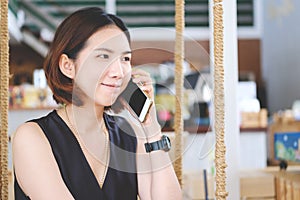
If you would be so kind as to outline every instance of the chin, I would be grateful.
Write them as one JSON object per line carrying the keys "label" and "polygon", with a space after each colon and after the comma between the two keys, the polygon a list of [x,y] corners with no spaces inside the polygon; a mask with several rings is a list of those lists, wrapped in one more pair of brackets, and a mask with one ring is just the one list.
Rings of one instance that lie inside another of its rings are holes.
{"label": "chin", "polygon": [[113,105],[115,103],[116,99],[114,99],[110,101],[97,101],[97,100],[94,102],[98,105],[100,105],[104,107],[109,107]]}

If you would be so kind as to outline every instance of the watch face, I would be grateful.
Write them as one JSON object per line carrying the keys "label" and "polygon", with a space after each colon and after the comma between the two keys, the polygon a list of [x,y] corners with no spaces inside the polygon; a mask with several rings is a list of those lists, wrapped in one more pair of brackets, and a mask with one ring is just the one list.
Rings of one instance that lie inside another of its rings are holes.
{"label": "watch face", "polygon": [[165,151],[169,151],[171,148],[171,142],[168,136],[164,135],[163,134],[162,138],[164,149]]}

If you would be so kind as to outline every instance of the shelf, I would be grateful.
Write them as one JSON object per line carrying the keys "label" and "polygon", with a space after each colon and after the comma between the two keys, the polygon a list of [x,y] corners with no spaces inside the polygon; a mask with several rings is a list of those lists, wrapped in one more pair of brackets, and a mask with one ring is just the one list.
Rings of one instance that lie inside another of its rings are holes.
{"label": "shelf", "polygon": [[24,107],[20,107],[18,108],[14,107],[10,107],[9,110],[10,111],[27,111],[42,110],[52,110],[58,108],[54,106],[52,107],[38,107],[34,108],[26,107],[28,108]]}
{"label": "shelf", "polygon": [[[184,131],[186,131],[192,134],[203,134],[207,133],[207,132],[212,130],[210,126],[205,126],[201,125],[203,126],[190,126],[184,127]],[[263,132],[267,133],[267,127],[257,127],[255,128],[240,128],[240,133],[253,132]],[[161,131],[165,132],[169,132],[174,131],[174,128],[169,127],[165,127],[161,129],[163,130]]]}

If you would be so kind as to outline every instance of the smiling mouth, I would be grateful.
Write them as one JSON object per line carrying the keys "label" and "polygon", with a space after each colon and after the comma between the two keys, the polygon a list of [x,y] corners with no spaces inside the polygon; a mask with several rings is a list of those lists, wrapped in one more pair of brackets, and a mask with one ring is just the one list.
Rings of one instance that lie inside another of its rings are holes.
{"label": "smiling mouth", "polygon": [[122,86],[120,85],[113,84],[101,83],[101,84],[101,85],[112,88],[119,88]]}

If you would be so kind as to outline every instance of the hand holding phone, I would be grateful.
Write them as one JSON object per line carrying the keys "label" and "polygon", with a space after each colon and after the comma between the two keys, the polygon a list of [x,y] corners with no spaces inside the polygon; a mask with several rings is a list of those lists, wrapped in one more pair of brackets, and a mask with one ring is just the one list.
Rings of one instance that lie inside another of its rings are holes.
{"label": "hand holding phone", "polygon": [[146,118],[148,112],[153,102],[135,83],[134,84],[132,80],[130,80],[126,88],[120,95],[128,104],[133,112],[139,120],[139,121],[144,122]]}

